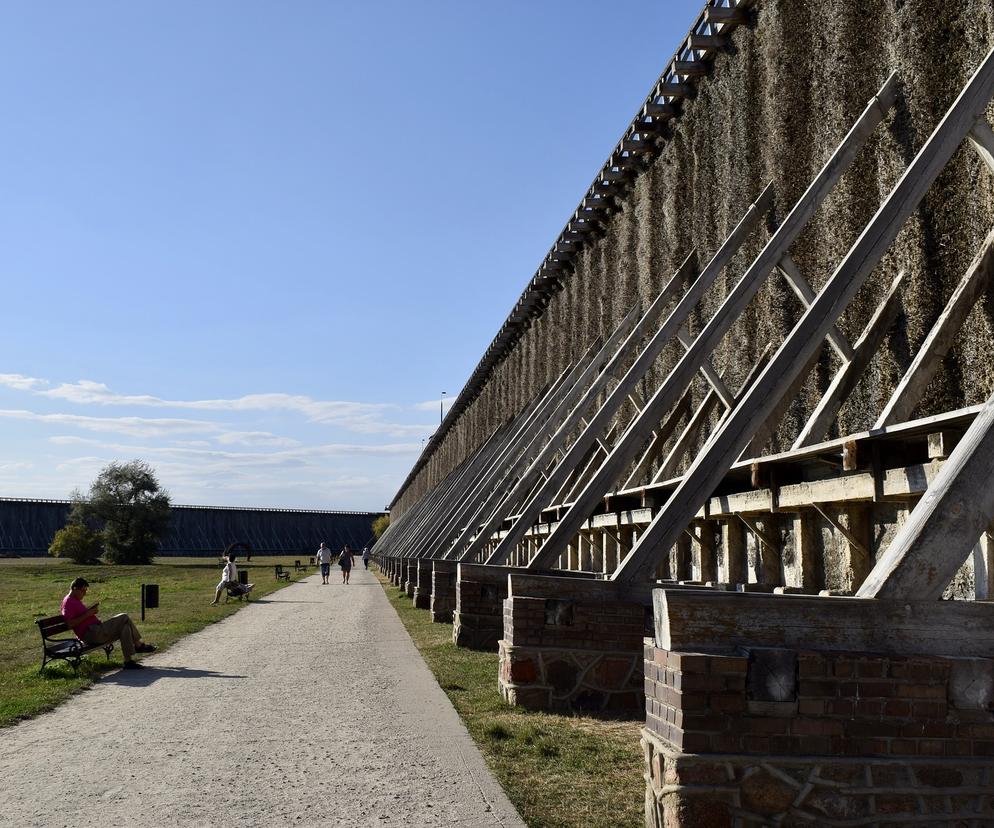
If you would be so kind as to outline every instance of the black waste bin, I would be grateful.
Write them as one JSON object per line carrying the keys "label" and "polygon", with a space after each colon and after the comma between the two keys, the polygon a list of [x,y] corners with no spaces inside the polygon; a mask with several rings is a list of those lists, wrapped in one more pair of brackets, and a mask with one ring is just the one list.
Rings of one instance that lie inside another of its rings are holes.
{"label": "black waste bin", "polygon": [[238,580],[240,584],[248,584],[248,574],[246,570],[238,570]]}
{"label": "black waste bin", "polygon": [[159,585],[155,584],[143,584],[144,598],[144,606],[146,609],[157,608],[159,607]]}

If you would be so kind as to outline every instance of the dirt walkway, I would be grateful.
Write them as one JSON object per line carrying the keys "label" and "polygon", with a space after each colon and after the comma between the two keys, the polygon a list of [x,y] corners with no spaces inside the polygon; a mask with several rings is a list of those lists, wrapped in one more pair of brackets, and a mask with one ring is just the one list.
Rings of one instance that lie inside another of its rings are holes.
{"label": "dirt walkway", "polygon": [[424,664],[374,576],[358,568],[349,586],[342,586],[337,568],[333,568],[333,585],[323,586],[316,575],[256,602],[230,618],[144,660],[150,670],[114,673],[54,711],[0,732],[0,825],[19,826],[437,826],[521,828],[522,822],[489,772],[451,705]]}

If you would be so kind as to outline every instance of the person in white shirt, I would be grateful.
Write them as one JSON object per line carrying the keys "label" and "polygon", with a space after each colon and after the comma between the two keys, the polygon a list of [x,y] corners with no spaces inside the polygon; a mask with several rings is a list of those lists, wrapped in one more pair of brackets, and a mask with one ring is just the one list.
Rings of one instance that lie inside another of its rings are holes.
{"label": "person in white shirt", "polygon": [[217,585],[214,599],[210,604],[217,604],[224,589],[230,585],[238,585],[238,573],[234,554],[229,554],[226,558],[226,562],[222,572],[221,579]]}
{"label": "person in white shirt", "polygon": [[316,557],[321,569],[322,580],[322,584],[329,584],[330,568],[332,553],[329,547],[327,547],[325,542],[321,542],[319,549],[317,550]]}

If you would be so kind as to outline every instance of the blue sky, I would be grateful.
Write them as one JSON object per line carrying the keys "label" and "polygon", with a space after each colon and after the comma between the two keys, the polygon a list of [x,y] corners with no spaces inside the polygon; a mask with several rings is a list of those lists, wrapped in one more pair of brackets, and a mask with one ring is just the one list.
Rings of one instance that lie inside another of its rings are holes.
{"label": "blue sky", "polygon": [[703,3],[665,0],[620,5],[579,0],[473,2],[124,2],[46,3],[3,1],[0,40],[0,253],[0,496],[65,498],[112,460],[146,459],[177,503],[379,510],[391,499],[438,422],[440,392],[458,393]]}

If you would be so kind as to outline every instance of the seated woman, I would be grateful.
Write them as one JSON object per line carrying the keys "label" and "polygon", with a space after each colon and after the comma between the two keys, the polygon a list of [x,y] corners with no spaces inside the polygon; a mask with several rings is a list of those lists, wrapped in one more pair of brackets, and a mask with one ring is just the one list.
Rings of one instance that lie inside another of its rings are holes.
{"label": "seated woman", "polygon": [[235,563],[236,555],[230,552],[226,557],[226,562],[222,572],[221,578],[216,588],[214,600],[210,603],[214,605],[218,603],[222,592],[225,588],[235,591],[241,591],[242,585],[239,584],[237,567]]}

